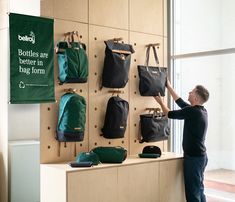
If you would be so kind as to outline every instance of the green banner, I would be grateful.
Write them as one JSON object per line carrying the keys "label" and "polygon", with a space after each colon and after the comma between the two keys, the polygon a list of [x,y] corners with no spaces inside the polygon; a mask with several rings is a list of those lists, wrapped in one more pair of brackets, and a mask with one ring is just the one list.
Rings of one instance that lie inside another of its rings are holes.
{"label": "green banner", "polygon": [[55,101],[54,88],[54,61],[53,63],[54,55],[53,28],[54,20],[45,18],[23,15],[11,13],[9,17],[10,31],[10,103],[36,103],[53,102]]}

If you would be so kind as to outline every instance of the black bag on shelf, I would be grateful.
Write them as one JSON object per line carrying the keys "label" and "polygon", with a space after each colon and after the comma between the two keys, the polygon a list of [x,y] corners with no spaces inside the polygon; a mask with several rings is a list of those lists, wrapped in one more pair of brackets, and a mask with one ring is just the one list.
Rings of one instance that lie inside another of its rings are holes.
{"label": "black bag on shelf", "polygon": [[[156,50],[154,46],[150,46],[149,45],[146,51],[146,60],[145,65],[138,65],[139,83],[139,89],[140,95],[145,96],[155,96],[159,94],[160,92],[161,96],[165,96],[165,87],[167,79],[167,68],[163,67],[158,67],[159,62],[158,59]],[[150,49],[151,47],[153,48],[154,56],[157,66],[149,66],[149,57]]]}
{"label": "black bag on shelf", "polygon": [[134,49],[133,49],[132,45],[127,44],[119,43],[113,40],[112,40],[105,41],[106,48],[105,51],[105,55],[103,71],[102,76],[102,86],[109,88],[124,88],[127,82],[128,82],[130,65],[131,59],[131,54],[134,53]]}
{"label": "black bag on shelf", "polygon": [[103,137],[110,139],[121,138],[123,138],[126,130],[128,114],[129,112],[129,103],[118,96],[114,96],[109,99],[107,106],[105,118],[104,125],[102,129]]}
{"label": "black bag on shelf", "polygon": [[141,138],[140,143],[147,142],[154,142],[158,141],[167,140],[170,134],[170,129],[168,121],[168,118],[161,113],[160,111],[161,110],[157,108],[154,113],[152,113],[140,115],[140,127],[142,139]]}
{"label": "black bag on shelf", "polygon": [[162,153],[160,148],[158,146],[152,145],[148,145],[144,147],[141,154],[140,152],[138,155],[140,158],[156,158],[160,157]]}

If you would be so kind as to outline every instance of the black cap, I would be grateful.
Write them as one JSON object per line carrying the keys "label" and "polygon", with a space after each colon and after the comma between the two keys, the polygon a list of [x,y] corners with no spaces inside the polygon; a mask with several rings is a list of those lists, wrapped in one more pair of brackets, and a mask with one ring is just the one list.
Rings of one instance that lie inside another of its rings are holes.
{"label": "black cap", "polygon": [[161,156],[162,153],[160,148],[156,146],[152,145],[147,145],[149,146],[145,146],[143,149],[142,153],[145,154],[143,153],[152,154],[159,154]]}

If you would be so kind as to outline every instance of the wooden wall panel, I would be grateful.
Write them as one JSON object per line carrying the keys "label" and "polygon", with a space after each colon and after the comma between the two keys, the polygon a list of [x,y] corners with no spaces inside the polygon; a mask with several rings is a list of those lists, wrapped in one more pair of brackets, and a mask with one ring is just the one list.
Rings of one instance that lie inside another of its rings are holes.
{"label": "wooden wall panel", "polygon": [[142,164],[127,166],[118,168],[118,185],[119,183],[118,190],[118,201],[139,202],[161,202],[157,199],[159,199],[159,186],[161,186],[159,183],[159,162],[154,162],[156,163]]}
{"label": "wooden wall panel", "polygon": [[[161,185],[160,194],[159,192],[160,198],[160,202],[164,201],[165,202],[177,202],[175,201],[185,202],[184,186],[183,173],[182,174],[183,166],[183,160],[172,160],[170,161],[166,161],[160,162],[159,185],[160,184]],[[176,188],[177,186],[177,190],[176,192]],[[167,193],[172,193],[170,194]]]}
{"label": "wooden wall panel", "polygon": [[[118,178],[117,168],[102,168],[104,169],[91,170],[87,170],[83,172],[72,172],[68,173],[67,188],[68,192],[68,196],[67,201],[70,202],[95,202],[93,201],[99,202],[97,201],[104,202],[119,202],[117,200]],[[101,194],[101,193],[100,189],[105,190],[105,194]]]}
{"label": "wooden wall panel", "polygon": [[164,58],[163,62],[164,62],[163,64],[166,68],[168,65],[168,54],[167,56],[168,52],[167,45],[168,45],[167,40],[168,39],[164,37],[164,44],[163,42],[164,50]]}
{"label": "wooden wall panel", "polygon": [[53,18],[54,16],[54,0],[41,0],[40,3],[40,10],[41,16],[46,17]]}
{"label": "wooden wall panel", "polygon": [[[89,81],[89,148],[91,149],[94,147],[103,145],[108,146],[123,146],[128,149],[128,145],[129,123],[124,137],[125,138],[117,139],[107,139],[100,136],[101,132],[101,128],[103,127],[106,109],[108,99],[113,95],[107,91],[111,90],[113,89],[103,87],[101,91],[99,88],[103,69],[105,46],[104,41],[110,39],[117,37],[122,37],[124,42],[127,43],[128,41],[128,33],[127,31],[109,28],[90,25],[89,28],[89,59],[90,65],[89,63],[90,68]],[[129,99],[129,85],[128,82],[124,89],[123,87],[124,94],[120,94],[120,97],[128,101]]]}
{"label": "wooden wall panel", "polygon": [[89,23],[92,24],[106,26],[116,28],[124,29],[128,29],[128,0],[90,0],[89,3]]}
{"label": "wooden wall panel", "polygon": [[[76,143],[76,149],[77,153],[80,151],[88,151],[88,124],[89,126],[88,117],[88,110],[89,106],[88,99],[88,83],[65,84],[61,85],[58,84],[58,69],[57,56],[55,53],[54,61],[55,95],[57,102],[53,104],[41,104],[41,137],[40,135],[41,142],[41,163],[58,162],[69,160],[74,160],[75,156],[75,143],[67,143],[65,147],[63,142],[60,146],[55,138],[55,134],[58,117],[58,110],[60,98],[65,92],[66,89],[70,88],[77,89],[77,93],[85,98],[87,102],[87,111],[86,124],[84,140],[85,141]],[[63,41],[64,38],[63,34],[70,31],[79,30],[80,40],[88,46],[88,25],[69,21],[59,20],[55,20],[54,25],[54,34],[55,46],[59,41]],[[60,148],[60,156],[57,154]]]}
{"label": "wooden wall panel", "polygon": [[[130,71],[130,124],[130,154],[141,153],[143,147],[149,144],[159,146],[163,151],[163,142],[145,143],[139,145],[139,133],[140,135],[139,126],[139,115],[141,114],[148,113],[145,108],[154,107],[159,107],[159,106],[153,97],[145,97],[140,95],[139,90],[139,78],[137,69],[137,65],[144,65],[145,59],[146,45],[150,43],[161,43],[157,50],[160,64],[160,66],[163,66],[163,37],[133,32],[130,32],[130,43],[134,45],[135,53],[133,54],[131,66]],[[157,66],[154,58],[152,50],[151,51],[149,65]]]}
{"label": "wooden wall panel", "polygon": [[167,8],[168,4],[167,6],[167,0],[165,0],[163,1],[164,7],[163,11],[164,13],[163,17],[165,18],[163,18],[164,22],[164,31],[163,35],[166,37],[167,37],[167,33],[168,35],[167,30],[168,26],[167,25],[168,21],[167,16]]}
{"label": "wooden wall panel", "polygon": [[70,1],[62,0],[54,0],[54,17],[60,19],[75,21],[80,22],[88,23],[88,0],[68,0]]}
{"label": "wooden wall panel", "polygon": [[[54,139],[56,128],[58,112],[59,100],[65,89],[72,88],[76,88],[78,94],[82,95],[87,100],[87,113],[85,138],[83,142],[76,143],[77,153],[81,151],[88,151],[97,146],[122,146],[126,148],[130,154],[136,154],[142,152],[143,147],[150,144],[159,146],[163,151],[167,151],[168,147],[168,141],[139,144],[139,115],[148,112],[144,109],[148,107],[159,107],[156,102],[152,97],[144,97],[140,96],[138,88],[139,79],[137,71],[137,64],[143,65],[145,61],[145,57],[146,45],[150,43],[160,43],[158,51],[160,66],[167,66],[167,39],[165,35],[166,19],[166,0],[148,0],[144,1],[138,0],[73,0],[68,2],[61,0],[41,0],[41,15],[55,19],[54,28],[54,35],[55,45],[58,41],[63,40],[63,33],[70,31],[77,30],[80,36],[80,40],[87,45],[87,51],[89,59],[89,74],[88,83],[82,84],[70,84],[58,85],[57,81],[58,73],[57,55],[55,54],[54,62],[55,72],[55,90],[57,103],[45,104],[41,104],[41,163],[48,163],[74,160],[74,143],[67,143],[67,147],[61,146],[61,157],[58,156],[58,142]],[[108,99],[113,95],[107,91],[112,90],[104,87],[101,91],[99,88],[103,67],[105,46],[104,41],[116,37],[122,37],[124,42],[133,45],[135,52],[132,56],[129,80],[120,97],[128,101],[130,106],[128,124],[124,138],[118,139],[106,139],[100,136],[103,125]],[[151,51],[150,65],[156,65]]]}
{"label": "wooden wall panel", "polygon": [[131,31],[135,31],[154,34],[159,35],[163,35],[163,0],[145,0],[143,3],[143,0],[130,0],[130,29]]}

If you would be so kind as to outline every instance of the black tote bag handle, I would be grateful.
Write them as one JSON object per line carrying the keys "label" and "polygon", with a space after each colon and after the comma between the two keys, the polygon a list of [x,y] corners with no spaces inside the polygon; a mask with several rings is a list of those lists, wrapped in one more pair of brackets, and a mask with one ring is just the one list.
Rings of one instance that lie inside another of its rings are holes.
{"label": "black tote bag handle", "polygon": [[146,56],[145,65],[148,71],[149,62],[149,58],[150,52],[151,47],[153,48],[153,50],[155,61],[158,67],[159,65],[159,61],[157,53],[155,46],[154,46],[150,46],[152,45],[148,46],[146,52]]}

